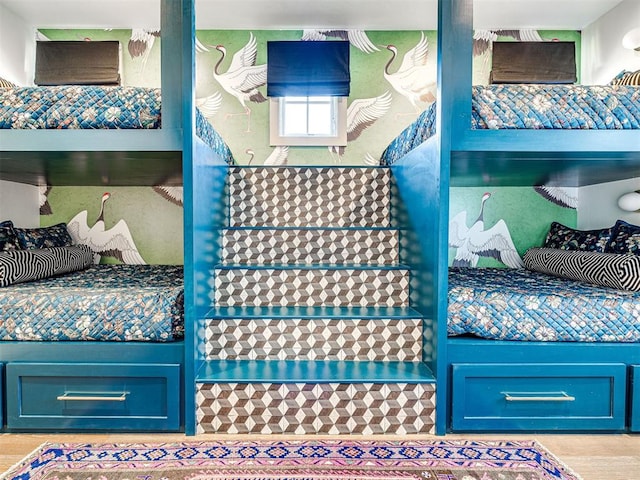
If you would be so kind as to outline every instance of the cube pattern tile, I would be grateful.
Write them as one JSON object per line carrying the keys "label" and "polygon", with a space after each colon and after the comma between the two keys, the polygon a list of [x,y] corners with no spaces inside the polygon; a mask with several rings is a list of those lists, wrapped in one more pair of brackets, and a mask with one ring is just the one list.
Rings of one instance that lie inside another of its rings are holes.
{"label": "cube pattern tile", "polygon": [[[413,279],[408,270],[399,266],[400,234],[391,228],[400,209],[390,193],[395,187],[388,169],[331,167],[233,168],[229,178],[229,227],[222,232],[221,266],[211,270],[208,296],[212,306],[408,307]],[[403,383],[401,378],[386,382],[365,378],[347,382],[329,379],[285,383],[287,380],[217,383],[209,379],[197,385],[196,401],[197,433],[256,434],[433,434],[435,422],[435,387],[434,383]],[[286,318],[243,318],[201,319],[199,352],[206,360],[257,361],[263,360],[423,362],[424,319],[416,318]]]}
{"label": "cube pattern tile", "polygon": [[233,319],[211,320],[206,330],[206,360],[330,360],[353,361],[401,361],[416,362],[421,361],[422,319],[381,319]]}
{"label": "cube pattern tile", "polygon": [[196,398],[197,404],[198,433],[253,434],[399,434],[433,434],[435,422],[435,388],[434,384],[384,383],[237,383],[199,384]]}
{"label": "cube pattern tile", "polygon": [[387,306],[408,306],[409,271],[405,269],[339,269],[313,268],[309,269],[289,268],[280,269],[266,268],[232,268],[228,269],[216,269],[212,299],[216,306]]}
{"label": "cube pattern tile", "polygon": [[230,169],[230,226],[305,227],[388,227],[390,223],[389,215],[390,205],[390,173],[388,169],[378,168],[342,168],[294,167],[272,168],[237,168]]}
{"label": "cube pattern tile", "polygon": [[363,264],[393,265],[398,263],[398,251],[399,243],[397,230],[353,229],[273,229],[227,229],[223,235],[223,250],[222,261],[227,264],[265,265],[276,264],[348,264],[354,265]]}

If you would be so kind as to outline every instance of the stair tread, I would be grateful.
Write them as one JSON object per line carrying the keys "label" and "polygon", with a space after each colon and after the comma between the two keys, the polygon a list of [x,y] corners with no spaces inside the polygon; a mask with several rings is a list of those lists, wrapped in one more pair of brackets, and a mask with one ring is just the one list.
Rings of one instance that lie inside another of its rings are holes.
{"label": "stair tread", "polygon": [[237,269],[254,270],[266,270],[270,269],[285,270],[299,269],[304,270],[408,270],[411,268],[404,264],[397,263],[385,264],[353,264],[349,263],[323,264],[324,263],[312,264],[275,263],[267,264],[223,264],[215,265],[215,270],[233,270]]}
{"label": "stair tread", "polygon": [[279,318],[332,319],[336,318],[363,319],[409,319],[422,318],[422,314],[410,307],[362,307],[358,306],[350,307],[342,307],[320,306],[313,307],[299,306],[219,306],[209,309],[202,317],[210,319],[223,318]]}
{"label": "stair tread", "polygon": [[435,383],[435,378],[433,373],[427,365],[421,362],[350,361],[312,361],[290,360],[211,360],[203,363],[196,377],[196,382],[201,383],[241,382],[260,383],[270,382],[283,383],[315,383],[338,382],[361,383],[365,382],[394,383],[402,382],[413,383]]}

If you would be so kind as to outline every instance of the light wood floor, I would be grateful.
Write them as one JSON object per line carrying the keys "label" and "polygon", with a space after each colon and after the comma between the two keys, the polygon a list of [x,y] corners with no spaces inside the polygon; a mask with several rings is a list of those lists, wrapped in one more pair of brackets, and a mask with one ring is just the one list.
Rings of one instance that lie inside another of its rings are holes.
{"label": "light wood floor", "polygon": [[[640,434],[628,435],[509,435],[447,435],[443,437],[427,437],[423,436],[403,437],[348,437],[350,439],[376,439],[399,440],[424,439],[529,440],[536,440],[554,454],[557,458],[585,480],[640,480]],[[249,440],[262,439],[302,439],[302,436],[223,436],[203,435],[189,437],[179,434],[21,434],[5,433],[0,435],[0,472],[4,472],[43,443],[47,442],[68,443],[76,442],[91,443],[153,443],[183,441],[197,441],[243,439]],[[314,437],[338,439],[347,437]]]}

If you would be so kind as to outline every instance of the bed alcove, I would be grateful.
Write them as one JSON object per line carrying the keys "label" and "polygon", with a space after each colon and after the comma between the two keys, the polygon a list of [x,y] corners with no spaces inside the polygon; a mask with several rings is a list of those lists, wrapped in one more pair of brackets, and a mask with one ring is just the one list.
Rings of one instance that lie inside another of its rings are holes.
{"label": "bed alcove", "polygon": [[[484,130],[471,128],[471,70],[474,1],[470,0],[451,0],[439,2],[438,71],[439,86],[435,122],[435,134],[399,159],[394,158],[391,168],[398,183],[400,195],[408,206],[410,235],[420,240],[421,250],[409,260],[429,283],[432,293],[423,304],[428,315],[436,319],[437,351],[434,356],[438,391],[446,393],[438,396],[437,432],[560,431],[638,431],[638,366],[640,355],[637,343],[537,342],[500,341],[447,336],[448,300],[448,256],[449,196],[451,187],[537,186],[551,182],[555,186],[580,187],[638,177],[640,173],[640,142],[637,130]],[[510,390],[530,392],[528,397],[514,399],[504,391]],[[564,390],[578,392],[575,396],[563,394]],[[403,138],[411,139],[410,131]]]}
{"label": "bed alcove", "polygon": [[[198,231],[215,231],[211,214],[219,205],[212,191],[219,191],[228,167],[225,158],[196,135],[196,115],[194,103],[195,7],[191,0],[162,0],[160,4],[161,52],[162,128],[152,130],[0,130],[0,179],[25,185],[78,186],[184,186],[184,249],[185,339],[156,344],[152,342],[0,341],[0,370],[5,388],[0,388],[2,431],[183,431],[194,434],[194,358],[197,345],[193,324],[194,312],[198,302],[196,293],[197,272],[204,262],[213,261],[199,248]],[[87,392],[122,392],[113,399],[92,398]],[[40,397],[47,399],[38,406],[33,402]]]}

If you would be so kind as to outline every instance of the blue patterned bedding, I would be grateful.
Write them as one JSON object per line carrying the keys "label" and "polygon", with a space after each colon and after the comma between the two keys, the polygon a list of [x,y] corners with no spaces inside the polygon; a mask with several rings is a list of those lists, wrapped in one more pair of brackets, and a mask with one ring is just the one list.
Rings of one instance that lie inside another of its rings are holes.
{"label": "blue patterned bedding", "polygon": [[[161,89],[134,87],[92,86],[73,85],[71,86],[0,88],[0,129],[156,129],[161,127]],[[235,164],[231,152],[220,136],[198,110],[196,116],[196,134],[229,164]]]}
{"label": "blue patterned bedding", "polygon": [[469,334],[488,339],[525,341],[640,342],[640,292],[622,291],[564,279],[523,269],[475,268],[454,268],[449,269],[448,336]]}
{"label": "blue patterned bedding", "polygon": [[182,266],[144,265],[95,265],[86,270],[32,282],[18,284],[0,289],[0,341],[127,341],[166,342],[184,338],[184,295]]}
{"label": "blue patterned bedding", "polygon": [[[474,86],[472,96],[471,129],[640,129],[640,87],[633,86],[536,85],[504,85]],[[381,165],[390,165],[434,135],[436,110],[434,103],[397,137],[392,141],[382,155]]]}

